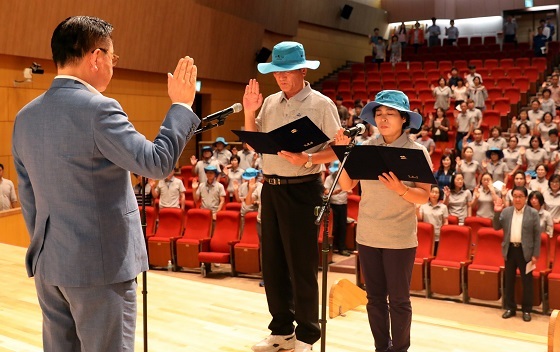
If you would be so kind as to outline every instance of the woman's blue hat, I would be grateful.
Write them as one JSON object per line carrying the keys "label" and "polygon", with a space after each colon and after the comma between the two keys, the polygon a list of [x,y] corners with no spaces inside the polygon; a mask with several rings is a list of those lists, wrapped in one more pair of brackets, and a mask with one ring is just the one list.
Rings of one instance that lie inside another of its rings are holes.
{"label": "woman's blue hat", "polygon": [[221,143],[225,145],[226,147],[228,144],[225,139],[224,137],[217,137],[214,143],[213,142],[214,147],[217,143]]}
{"label": "woman's blue hat", "polygon": [[305,53],[303,45],[297,42],[285,41],[287,42],[282,42],[275,45],[272,52],[272,62],[268,63],[261,63],[257,66],[259,73],[266,74],[273,72],[289,71],[302,68],[317,69],[321,62],[314,60],[306,60]]}
{"label": "woman's blue hat", "polygon": [[408,113],[410,117],[410,122],[408,126],[405,126],[405,129],[409,128],[418,129],[422,126],[422,116],[419,114],[410,110],[410,106],[408,97],[403,92],[395,90],[383,90],[377,94],[374,101],[368,103],[363,109],[360,115],[361,119],[376,126],[375,119],[373,115],[373,110],[379,106],[384,106],[396,109],[396,110]]}
{"label": "woman's blue hat", "polygon": [[213,151],[211,146],[204,146],[203,148],[202,146],[201,152],[204,153],[205,151],[209,151],[211,152]]}
{"label": "woman's blue hat", "polygon": [[217,167],[213,165],[209,165],[204,168],[205,172],[213,172],[217,174],[221,173],[220,172],[217,168]]}
{"label": "woman's blue hat", "polygon": [[245,180],[249,180],[258,176],[259,172],[260,171],[254,168],[247,168],[242,175],[242,178]]}

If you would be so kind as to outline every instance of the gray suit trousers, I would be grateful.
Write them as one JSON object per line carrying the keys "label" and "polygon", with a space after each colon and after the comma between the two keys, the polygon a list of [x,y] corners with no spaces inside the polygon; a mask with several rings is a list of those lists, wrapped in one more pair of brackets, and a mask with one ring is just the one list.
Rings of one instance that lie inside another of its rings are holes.
{"label": "gray suit trousers", "polygon": [[107,352],[134,351],[134,345],[136,318],[136,291],[137,285],[135,280],[112,284],[86,287],[65,287],[49,285],[36,275],[35,283],[39,300],[43,315],[43,347],[45,352]]}

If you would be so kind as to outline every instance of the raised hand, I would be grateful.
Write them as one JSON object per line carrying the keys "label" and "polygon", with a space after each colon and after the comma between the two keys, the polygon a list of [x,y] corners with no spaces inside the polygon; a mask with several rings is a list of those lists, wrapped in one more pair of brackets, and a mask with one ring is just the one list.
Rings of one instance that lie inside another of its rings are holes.
{"label": "raised hand", "polygon": [[504,208],[503,201],[501,198],[497,197],[494,200],[494,211],[497,212],[501,212],[503,209]]}
{"label": "raised hand", "polygon": [[451,193],[450,188],[447,186],[446,185],[443,189],[443,190],[445,197],[449,197]]}
{"label": "raised hand", "polygon": [[173,103],[183,103],[192,106],[196,91],[197,68],[194,64],[194,60],[188,56],[180,59],[173,74],[168,73],[168,94]]}
{"label": "raised hand", "polygon": [[190,159],[191,165],[194,166],[195,166],[198,161],[198,160],[193,154]]}
{"label": "raised hand", "polygon": [[340,128],[334,138],[334,141],[335,145],[347,145],[349,144],[351,140],[349,136],[344,135],[344,129],[342,128]]}
{"label": "raised hand", "polygon": [[456,162],[456,166],[459,167],[461,166],[462,162],[461,158],[458,156],[457,156],[455,160]]}
{"label": "raised hand", "polygon": [[199,186],[199,182],[197,180],[193,180],[192,183],[192,188],[196,190]]}
{"label": "raised hand", "polygon": [[260,108],[263,102],[263,97],[260,91],[259,84],[256,79],[251,79],[245,89],[245,92],[243,96],[243,109],[249,112],[254,112]]}

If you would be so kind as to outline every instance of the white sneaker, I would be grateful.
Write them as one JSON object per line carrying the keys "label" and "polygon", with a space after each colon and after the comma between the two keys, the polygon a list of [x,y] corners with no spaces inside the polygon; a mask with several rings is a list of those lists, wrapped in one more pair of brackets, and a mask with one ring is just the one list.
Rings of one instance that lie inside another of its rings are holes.
{"label": "white sneaker", "polygon": [[288,350],[293,349],[296,344],[295,337],[295,333],[290,335],[269,335],[269,336],[252,347],[252,350],[256,352],[275,352],[281,350]]}
{"label": "white sneaker", "polygon": [[308,352],[312,351],[312,347],[314,347],[310,344],[308,344],[299,340],[297,340],[296,339],[294,352]]}

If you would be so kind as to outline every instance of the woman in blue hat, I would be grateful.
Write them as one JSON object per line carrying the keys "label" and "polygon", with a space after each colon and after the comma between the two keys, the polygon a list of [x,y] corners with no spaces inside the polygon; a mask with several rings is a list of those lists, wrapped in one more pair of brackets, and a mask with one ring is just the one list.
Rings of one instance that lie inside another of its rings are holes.
{"label": "woman in blue hat", "polygon": [[[368,300],[367,307],[370,326],[375,342],[376,351],[385,351],[389,350],[397,352],[407,351],[410,345],[410,330],[412,314],[409,291],[412,271],[417,244],[417,232],[416,204],[423,204],[428,201],[431,185],[422,183],[404,182],[398,179],[393,172],[385,173],[376,180],[352,180],[343,169],[339,183],[344,190],[352,190],[360,181],[362,192],[358,217],[357,238],[358,248],[365,281]],[[409,109],[409,101],[405,94],[399,91],[386,90],[378,93],[374,101],[367,104],[362,111],[361,118],[379,129],[381,135],[363,144],[424,150],[426,161],[431,165],[430,157],[425,147],[413,142],[405,131],[411,128],[419,128],[422,123],[422,117]],[[341,129],[335,137],[336,145],[344,145],[350,142]],[[364,163],[376,161],[364,160]]]}

